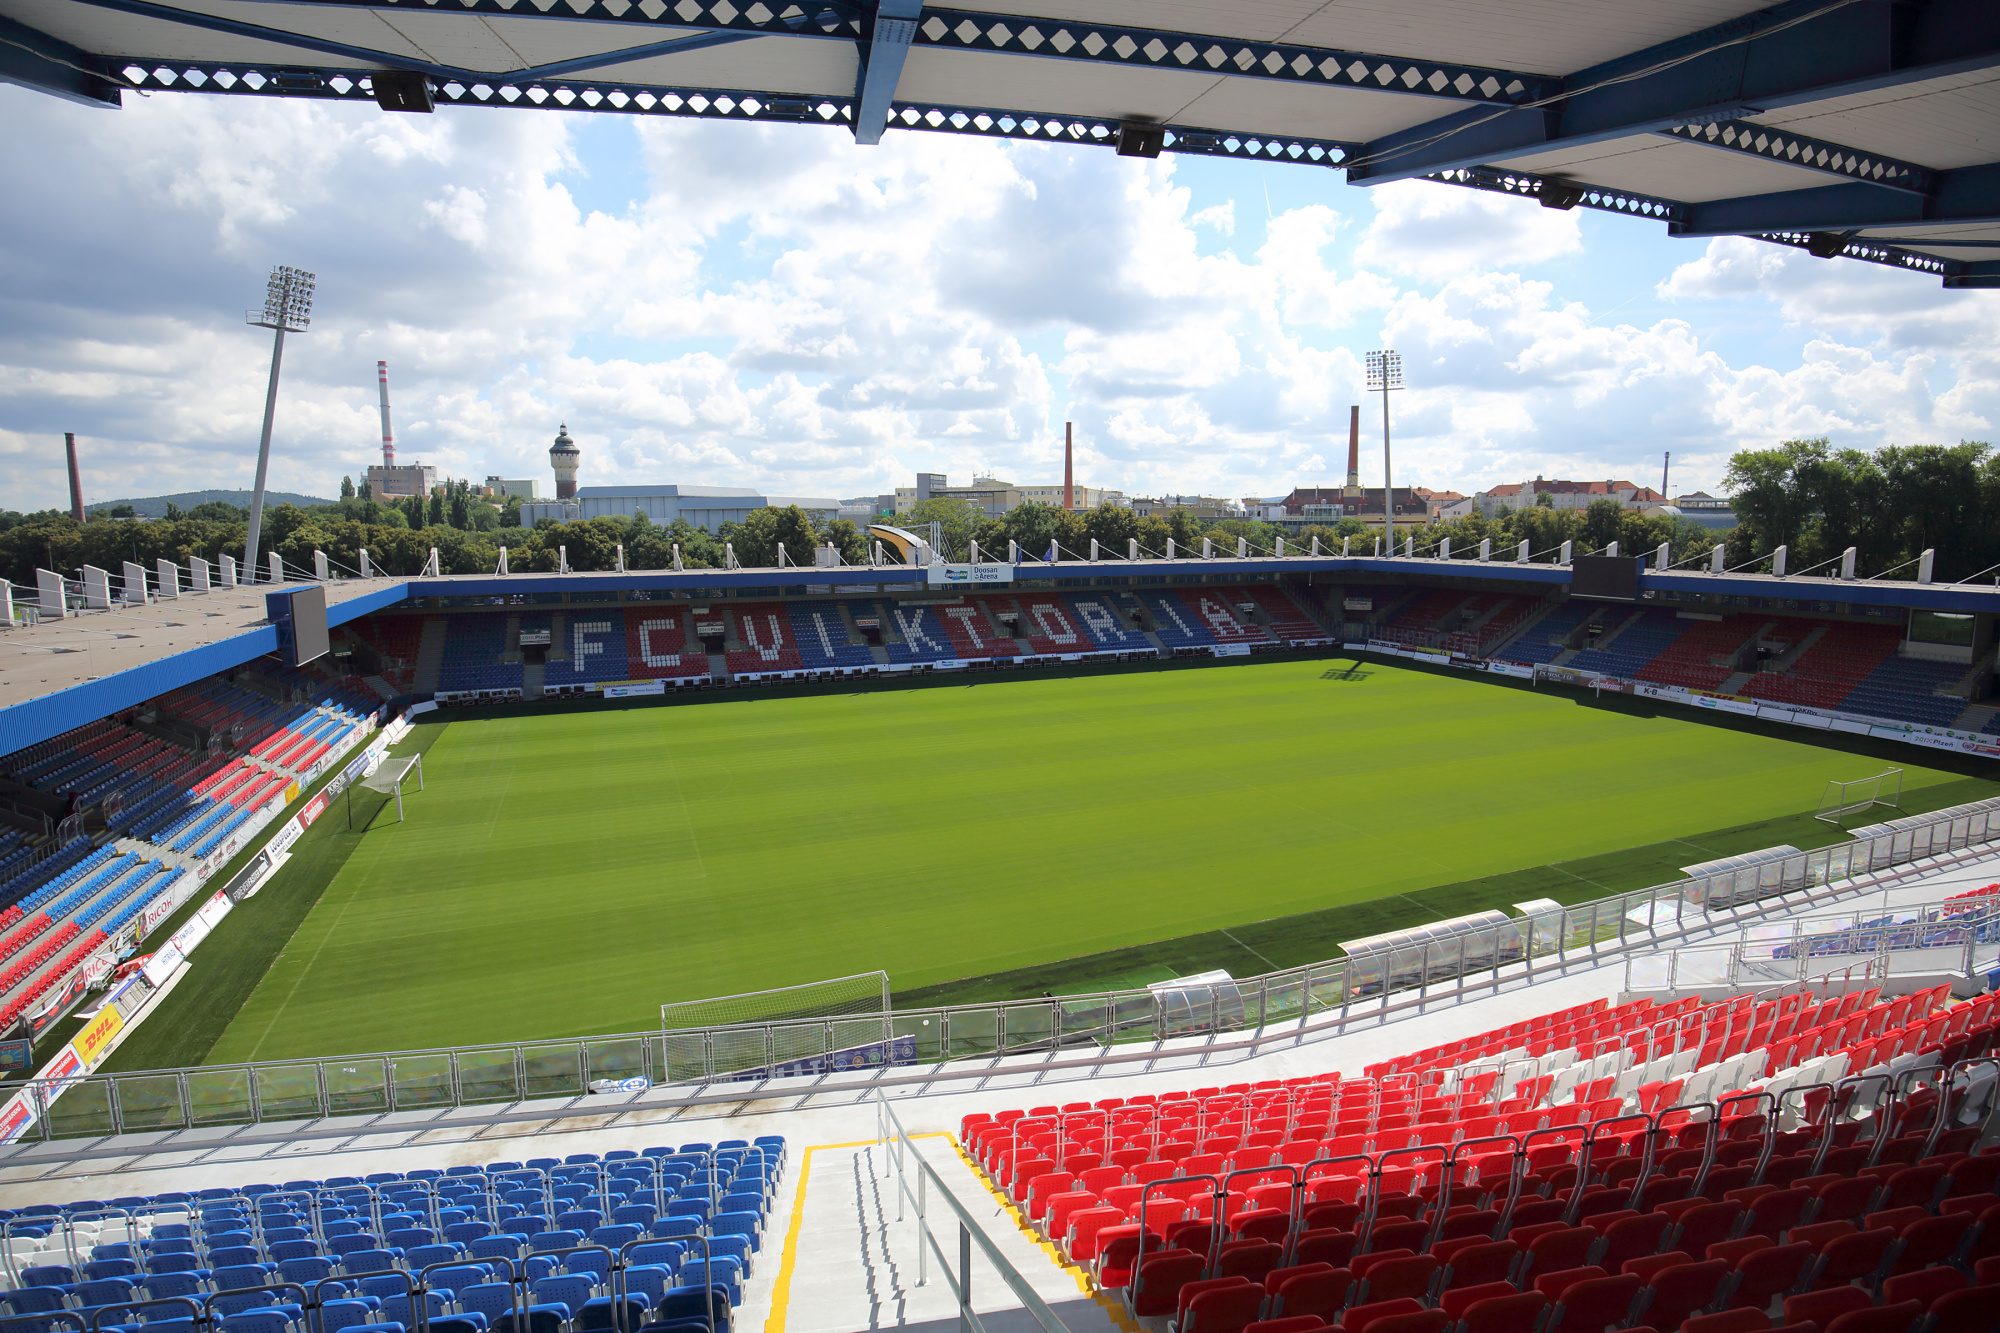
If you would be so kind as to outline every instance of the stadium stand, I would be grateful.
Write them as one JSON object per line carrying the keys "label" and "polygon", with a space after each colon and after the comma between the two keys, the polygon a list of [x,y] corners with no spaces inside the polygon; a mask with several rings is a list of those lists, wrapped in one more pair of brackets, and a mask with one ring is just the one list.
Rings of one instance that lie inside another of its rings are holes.
{"label": "stadium stand", "polygon": [[1634,678],[1660,684],[1712,691],[1720,687],[1736,670],[1733,659],[1762,621],[1753,617],[1733,617],[1721,620],[1693,620],[1685,625],[1680,635],[1636,674]]}
{"label": "stadium stand", "polygon": [[1185,589],[1178,593],[1179,600],[1204,626],[1218,643],[1232,644],[1271,643],[1274,637],[1254,622],[1247,622],[1238,612],[1238,606],[1248,607],[1253,604],[1244,589]]}
{"label": "stadium stand", "polygon": [[[458,614],[448,618],[443,661],[437,683],[440,693],[471,693],[488,697],[518,695],[524,683],[521,664],[501,662],[506,642],[506,618],[498,613]],[[549,628],[548,617],[542,617],[539,628]],[[529,628],[530,617],[523,616],[522,627]]]}
{"label": "stadium stand", "polygon": [[873,667],[876,659],[867,645],[853,643],[839,605],[826,603],[791,603],[788,609],[793,638],[802,662],[808,669],[847,669]]}
{"label": "stadium stand", "polygon": [[624,680],[633,678],[628,653],[629,634],[626,612],[614,608],[595,612],[585,608],[570,613],[565,626],[566,659],[551,659],[545,666],[545,683],[551,685],[569,685],[587,681]]}
{"label": "stadium stand", "polygon": [[373,649],[381,664],[381,674],[399,693],[414,690],[416,664],[423,621],[421,617],[410,615],[385,615],[365,618],[346,625],[347,632]]}
{"label": "stadium stand", "polygon": [[1430,589],[1373,629],[1374,637],[1411,646],[1435,647],[1445,630],[1439,622],[1469,601],[1471,595],[1462,590],[1450,589]]}
{"label": "stadium stand", "polygon": [[1295,644],[1328,643],[1332,636],[1283,591],[1270,585],[1250,585],[1244,590],[1269,619],[1269,629],[1273,636],[1284,642]]}
{"label": "stadium stand", "polygon": [[1100,650],[1138,651],[1151,649],[1152,645],[1127,612],[1122,611],[1109,597],[1089,594],[1068,594],[1062,600],[1073,613],[1075,622],[1088,636],[1090,641]]}
{"label": "stadium stand", "polygon": [[[2000,1155],[1975,1156],[1994,1083],[1887,1098],[1840,1078],[1915,1054],[1945,1067],[1986,1055],[2000,1036],[1999,996],[1952,1002],[1944,985],[1890,999],[1872,987],[1616,1004],[1600,999],[1367,1067],[1357,1079],[1336,1072],[965,1116],[958,1129],[964,1153],[1029,1227],[1142,1323],[1169,1317],[1198,1330],[1226,1293],[1234,1329],[1258,1318],[1288,1320],[1281,1327],[1537,1333],[1612,1327],[1711,1333],[1799,1325],[1807,1309],[1891,1309],[1897,1333],[1988,1274],[1973,1265],[1997,1249],[1985,1237],[2000,1221]],[[1990,1329],[1990,1308],[1977,1321],[1924,1328]]]}
{"label": "stadium stand", "polygon": [[1784,622],[1783,632],[1799,633],[1805,649],[1785,670],[1760,672],[1745,685],[1742,692],[1756,699],[1834,709],[1895,652],[1902,633],[1897,626],[1795,620]]}
{"label": "stadium stand", "polygon": [[630,608],[625,611],[626,671],[629,679],[666,679],[673,680],[708,677],[710,669],[707,653],[689,631],[686,609],[669,605],[653,609]]}
{"label": "stadium stand", "polygon": [[754,1139],[454,1166],[128,1196],[0,1211],[7,1230],[9,1288],[0,1291],[8,1333],[101,1325],[166,1333],[187,1325],[188,1308],[208,1308],[226,1333],[296,1333],[357,1326],[375,1333],[402,1333],[421,1298],[430,1328],[472,1333],[503,1326],[520,1310],[529,1329],[724,1329],[769,1238],[775,1193],[788,1160],[783,1135]]}
{"label": "stadium stand", "polygon": [[984,598],[966,598],[955,601],[934,604],[931,608],[952,647],[953,656],[961,660],[1016,657],[1021,651],[1012,637],[996,627],[987,615]]}
{"label": "stadium stand", "polygon": [[1135,595],[1136,599],[1150,615],[1160,641],[1170,649],[1214,646],[1216,640],[1206,623],[1181,599],[1167,593],[1143,591]]}
{"label": "stadium stand", "polygon": [[1605,647],[1581,649],[1569,664],[1577,669],[1628,679],[1636,677],[1680,637],[1689,622],[1678,618],[1672,611],[1647,610],[1623,628]]}
{"label": "stadium stand", "polygon": [[956,651],[935,610],[927,604],[884,603],[883,624],[892,626],[900,641],[889,641],[886,646],[892,663],[920,663],[950,660],[956,657]]}
{"label": "stadium stand", "polygon": [[1932,661],[1891,655],[1885,658],[1837,705],[1841,710],[1949,727],[1968,704],[1965,698],[1938,692],[1954,686],[1969,670],[1965,664]]}
{"label": "stadium stand", "polygon": [[753,603],[729,608],[740,647],[725,654],[725,658],[731,675],[756,675],[801,671],[804,666],[791,633],[786,608],[782,603]]}
{"label": "stadium stand", "polygon": [[1596,612],[1596,608],[1586,602],[1568,601],[1558,606],[1513,642],[1499,651],[1500,659],[1531,666],[1549,663],[1565,651],[1565,639]]}

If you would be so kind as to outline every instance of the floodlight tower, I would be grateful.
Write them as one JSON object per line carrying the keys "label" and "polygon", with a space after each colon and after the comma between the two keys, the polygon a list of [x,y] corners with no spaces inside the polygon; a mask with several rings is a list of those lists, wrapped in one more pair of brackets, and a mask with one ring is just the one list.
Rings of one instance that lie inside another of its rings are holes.
{"label": "floodlight tower", "polygon": [[307,331],[315,282],[314,274],[287,266],[276,266],[270,274],[264,307],[246,313],[247,325],[274,329],[274,342],[252,501],[249,514],[244,571],[246,581],[255,582],[269,456],[285,333]]}
{"label": "floodlight tower", "polygon": [[1389,393],[1404,388],[1400,354],[1392,350],[1370,351],[1366,357],[1368,391],[1381,391],[1383,412],[1385,523],[1385,554],[1394,555],[1393,486],[1391,464]]}

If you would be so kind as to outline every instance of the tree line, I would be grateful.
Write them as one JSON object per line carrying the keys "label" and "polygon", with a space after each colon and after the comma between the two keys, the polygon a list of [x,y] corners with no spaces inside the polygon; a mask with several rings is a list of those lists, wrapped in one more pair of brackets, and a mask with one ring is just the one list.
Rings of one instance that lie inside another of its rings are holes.
{"label": "tree line", "polygon": [[[1449,537],[1454,559],[1475,559],[1481,539],[1490,540],[1495,558],[1509,559],[1524,539],[1537,562],[1553,562],[1564,540],[1578,553],[1602,550],[1614,539],[1625,554],[1650,554],[1665,542],[1677,567],[1699,566],[1722,541],[1730,567],[1764,561],[1780,543],[1789,547],[1788,568],[1796,574],[1855,545],[1863,577],[1912,561],[1925,548],[1935,549],[1940,582],[1968,577],[2000,562],[2000,457],[1985,443],[1834,451],[1826,439],[1803,439],[1734,455],[1727,477],[1738,526],[1721,533],[1676,516],[1640,514],[1603,499],[1580,511],[1536,506],[1402,527],[1421,551],[1434,552]],[[490,573],[504,544],[516,572],[553,572],[565,551],[572,570],[614,570],[621,544],[627,569],[670,569],[677,544],[685,568],[721,568],[731,543],[740,566],[775,566],[782,543],[788,563],[810,567],[817,547],[832,545],[845,565],[868,564],[873,544],[864,529],[846,520],[820,521],[796,507],[759,509],[711,534],[680,520],[661,526],[641,515],[513,526],[517,499],[503,512],[454,481],[437,494],[384,504],[350,495],[326,507],[278,506],[266,512],[262,542],[294,568],[310,571],[315,549],[352,572],[365,545],[376,570],[393,575],[418,574],[435,546],[443,573]],[[965,559],[975,541],[984,559],[1005,560],[1010,539],[1027,559],[1087,560],[1093,538],[1106,558],[1122,558],[1134,539],[1145,556],[1198,553],[1205,536],[1226,556],[1244,539],[1253,554],[1269,555],[1283,535],[1290,551],[1338,549],[1345,537],[1357,554],[1374,552],[1376,533],[1352,517],[1294,532],[1261,520],[1199,518],[1184,508],[1146,517],[1109,505],[1077,512],[1031,501],[996,519],[969,502],[938,497],[893,520],[925,537],[935,520],[947,558]],[[0,512],[0,573],[17,585],[33,586],[38,566],[76,578],[85,563],[116,572],[126,559],[143,564],[243,553],[247,515],[237,506],[213,501],[150,523],[97,515],[80,525],[62,511]]]}

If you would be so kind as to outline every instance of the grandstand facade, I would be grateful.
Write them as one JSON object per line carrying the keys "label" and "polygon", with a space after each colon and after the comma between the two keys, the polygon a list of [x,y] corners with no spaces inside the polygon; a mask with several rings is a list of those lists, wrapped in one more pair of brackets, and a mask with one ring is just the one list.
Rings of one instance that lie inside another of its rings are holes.
{"label": "grandstand facade", "polygon": [[[1996,1014],[1984,979],[2000,962],[2000,842],[2000,812],[1984,802],[1855,832],[1856,841],[1540,915],[1450,923],[1323,969],[1017,1005],[975,1024],[959,1011],[883,1015],[878,1035],[813,1042],[808,1024],[580,1040],[570,1053],[523,1047],[100,1077],[102,1059],[192,967],[201,937],[280,866],[286,848],[428,710],[903,676],[1275,654],[1367,653],[1999,756],[1990,689],[1997,593],[1986,589],[1644,571],[1632,603],[1575,598],[1564,566],[1312,557],[1018,565],[1007,582],[968,591],[904,567],[417,578],[330,589],[331,655],[288,667],[267,624],[59,691],[7,698],[0,798],[0,1025],[45,1038],[96,993],[89,1020],[0,1112],[8,1312],[22,1331],[195,1320],[231,1333],[535,1329],[875,1326],[872,1263],[843,1259],[857,1208],[884,1264],[916,1243],[857,1180],[919,1163],[953,1199],[983,1204],[988,1290],[1070,1327],[1238,1329],[1260,1318],[1317,1318],[1354,1330],[1752,1327],[1697,1322],[1735,1307],[1786,1320],[1881,1310],[1959,1328],[1992,1215]],[[1915,611],[1973,619],[1969,645],[1921,638]],[[13,634],[58,643],[73,622],[52,617]],[[205,893],[205,905],[165,942],[152,930]],[[522,1133],[547,1143],[495,1151],[486,1139]],[[197,1144],[228,1145],[227,1160],[188,1159]]]}

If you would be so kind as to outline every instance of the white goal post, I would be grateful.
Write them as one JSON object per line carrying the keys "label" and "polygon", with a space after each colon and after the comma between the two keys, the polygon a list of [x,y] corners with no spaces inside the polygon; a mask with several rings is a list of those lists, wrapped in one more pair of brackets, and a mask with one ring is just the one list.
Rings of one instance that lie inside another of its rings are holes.
{"label": "white goal post", "polygon": [[1815,816],[1818,820],[1837,823],[1844,816],[1880,805],[1899,809],[1904,769],[1892,768],[1871,777],[1844,781],[1829,780]]}

